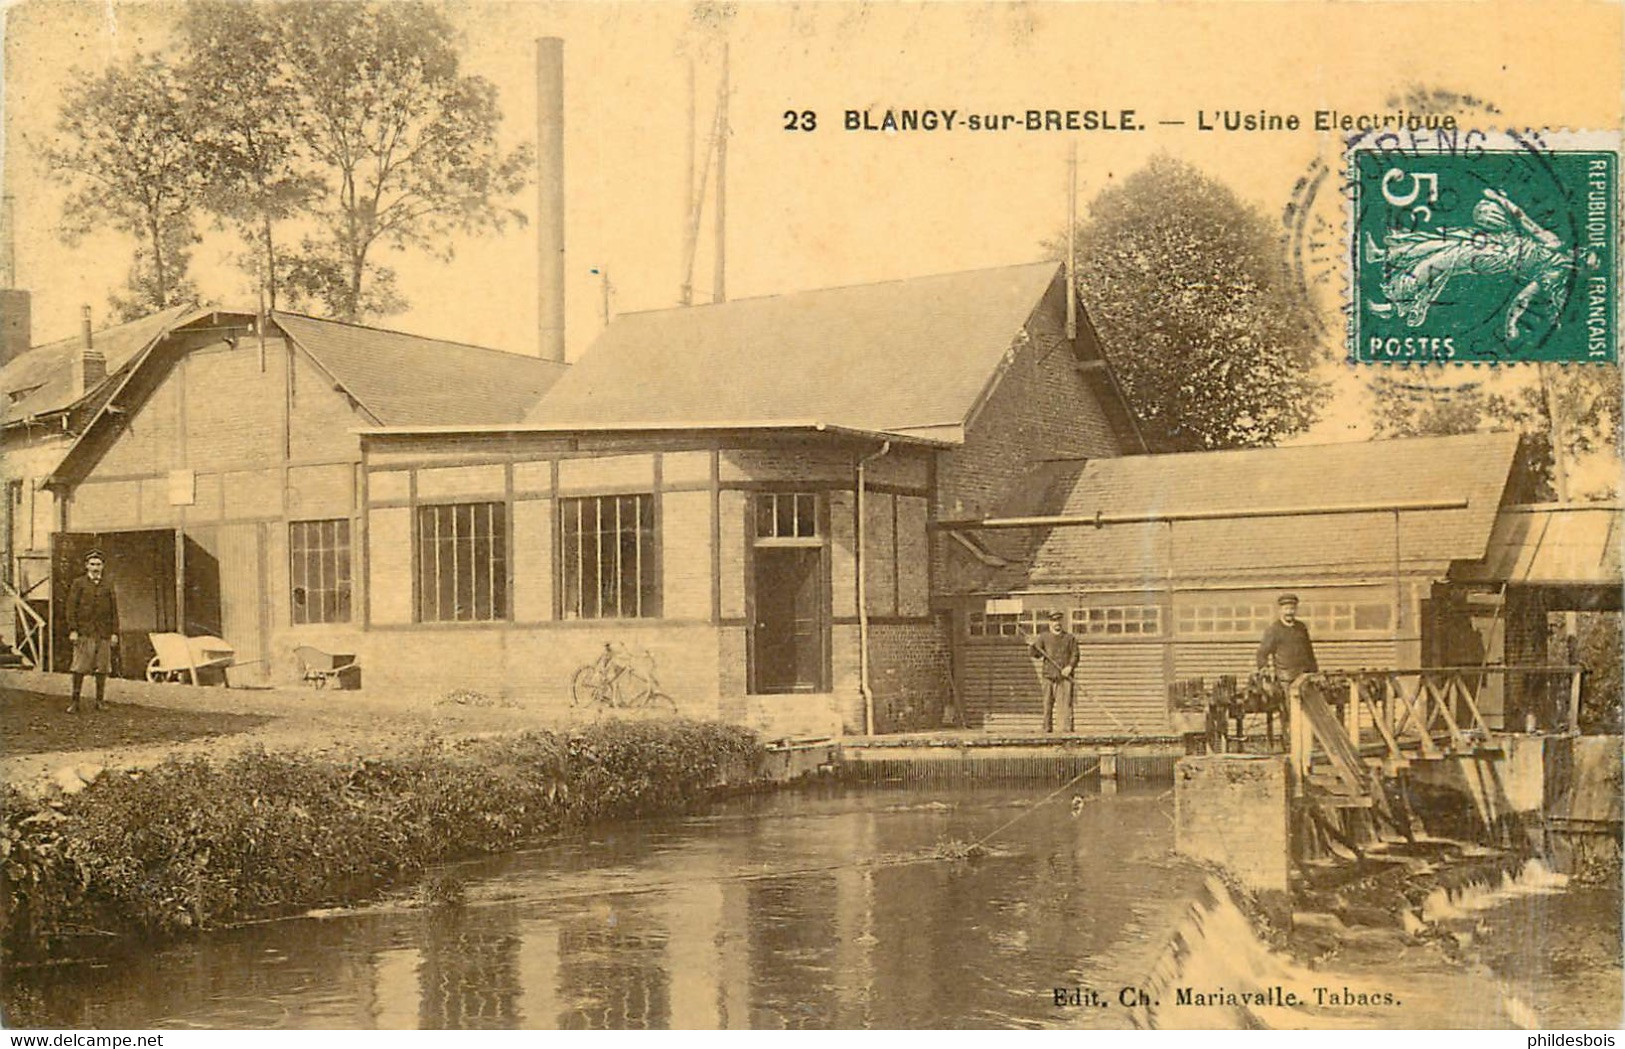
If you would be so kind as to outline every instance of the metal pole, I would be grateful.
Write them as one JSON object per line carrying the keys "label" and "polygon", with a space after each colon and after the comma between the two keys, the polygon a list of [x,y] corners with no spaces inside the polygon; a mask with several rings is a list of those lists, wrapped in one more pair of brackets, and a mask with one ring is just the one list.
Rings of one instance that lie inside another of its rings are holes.
{"label": "metal pole", "polygon": [[1067,201],[1067,258],[1065,270],[1066,290],[1066,336],[1069,342],[1075,341],[1077,333],[1076,298],[1076,208],[1077,186],[1077,146],[1075,138],[1070,144],[1069,159],[1069,181]]}
{"label": "metal pole", "polygon": [[684,270],[680,288],[680,304],[684,306],[692,305],[692,279],[693,249],[697,219],[696,183],[697,115],[694,57],[689,56],[686,63],[686,89],[687,119],[685,145],[683,236]]}
{"label": "metal pole", "polygon": [[716,188],[714,280],[713,285],[713,302],[720,303],[726,300],[725,281],[726,172],[727,141],[729,133],[728,115],[729,73],[729,53],[728,46],[725,41],[722,45],[722,67],[718,99],[718,132],[716,146],[717,179]]}
{"label": "metal pole", "polygon": [[537,89],[538,237],[539,355],[544,359],[562,362],[565,358],[565,289],[563,40],[552,36],[537,39]]}

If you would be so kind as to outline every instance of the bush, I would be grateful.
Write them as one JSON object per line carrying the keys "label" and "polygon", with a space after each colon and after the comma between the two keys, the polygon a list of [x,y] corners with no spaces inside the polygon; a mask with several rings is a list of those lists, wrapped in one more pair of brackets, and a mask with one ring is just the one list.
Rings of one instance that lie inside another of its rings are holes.
{"label": "bush", "polygon": [[568,733],[528,732],[514,737],[449,743],[431,739],[413,751],[356,760],[251,751],[217,764],[201,758],[171,759],[149,770],[105,773],[80,793],[49,803],[5,786],[0,831],[0,944],[8,957],[46,956],[87,936],[138,935],[151,938],[374,897],[436,863],[506,850],[594,822],[678,812],[710,797],[721,783],[754,775],[762,749],[748,731],[711,722],[604,722]]}

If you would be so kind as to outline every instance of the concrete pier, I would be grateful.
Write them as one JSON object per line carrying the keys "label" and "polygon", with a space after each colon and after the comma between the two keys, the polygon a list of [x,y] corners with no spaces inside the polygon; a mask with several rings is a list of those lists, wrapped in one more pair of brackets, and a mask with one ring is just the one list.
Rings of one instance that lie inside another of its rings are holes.
{"label": "concrete pier", "polygon": [[1224,867],[1247,889],[1260,894],[1288,892],[1290,860],[1289,794],[1286,758],[1278,755],[1216,754],[1180,758],[1175,774],[1176,848],[1182,854]]}

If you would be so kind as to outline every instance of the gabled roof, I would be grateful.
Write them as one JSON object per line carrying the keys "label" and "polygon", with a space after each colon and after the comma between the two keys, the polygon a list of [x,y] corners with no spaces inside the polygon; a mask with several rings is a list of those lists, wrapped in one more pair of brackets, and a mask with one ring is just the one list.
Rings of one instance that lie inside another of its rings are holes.
{"label": "gabled roof", "polygon": [[500,424],[518,422],[570,368],[565,364],[486,348],[279,311],[272,315],[274,322],[331,374],[382,425]]}
{"label": "gabled roof", "polygon": [[734,419],[809,420],[870,432],[919,433],[963,426],[1034,310],[1059,277],[1058,263],[1044,262],[622,315],[615,320],[527,418],[528,423],[549,425],[708,426]]}
{"label": "gabled roof", "polygon": [[[1047,489],[1065,494],[1047,513],[1075,518],[1198,515],[1211,519],[1052,528],[1037,549],[1028,578],[1035,586],[1115,579],[1156,588],[1167,573],[1170,541],[1177,579],[1257,577],[1262,581],[1326,575],[1391,574],[1397,559],[1407,571],[1447,570],[1451,561],[1482,559],[1506,492],[1519,442],[1516,433],[1493,433],[1314,446],[1302,446],[1101,459],[1074,464],[1070,481],[1047,480]],[[1400,513],[1396,548],[1395,514],[1390,510],[1326,513],[1330,509],[1435,504],[1465,502],[1462,508],[1413,510]],[[1229,517],[1225,514],[1292,509],[1303,513],[1269,517]]]}
{"label": "gabled roof", "polygon": [[[76,384],[76,362],[82,352],[82,336],[76,335],[33,348],[0,368],[0,425],[9,425],[29,418],[66,410],[82,398]],[[197,306],[183,305],[93,332],[93,345],[105,358],[110,377],[167,330],[197,310]]]}

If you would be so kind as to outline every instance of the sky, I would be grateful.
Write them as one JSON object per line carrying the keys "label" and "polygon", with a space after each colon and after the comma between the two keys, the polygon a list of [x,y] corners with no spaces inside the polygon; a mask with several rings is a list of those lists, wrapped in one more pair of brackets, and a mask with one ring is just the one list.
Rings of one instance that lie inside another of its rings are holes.
{"label": "sky", "polygon": [[[1312,164],[1340,165],[1339,136],[1309,130],[1231,134],[1196,130],[1198,110],[1294,113],[1307,123],[1316,109],[1383,113],[1408,91],[1448,91],[1485,101],[1462,108],[1463,117],[1533,126],[1619,128],[1623,10],[1619,4],[1399,3],[742,4],[720,20],[683,3],[451,3],[442,8],[459,30],[466,69],[497,84],[509,144],[535,140],[534,40],[547,35],[565,39],[567,351],[577,357],[602,328],[603,272],[608,271],[614,313],[675,305],[681,276],[689,57],[696,58],[699,126],[709,127],[718,79],[718,40],[727,38],[730,68],[726,251],[728,297],[884,280],[1032,260],[1065,225],[1067,149],[1077,141],[1080,205],[1160,151],[1188,160],[1276,219]],[[105,315],[107,294],[122,283],[133,244],[111,234],[68,245],[56,234],[64,193],[40,166],[37,147],[50,138],[63,88],[133,52],[167,48],[178,5],[24,0],[5,9],[5,192],[14,199],[19,282],[34,292],[36,342],[73,334],[82,303]],[[456,243],[453,262],[387,254],[413,307],[380,325],[528,353],[538,345],[535,226]],[[1136,110],[1145,132],[880,133],[843,130],[844,111],[890,107],[1020,113],[1030,108]],[[226,261],[237,246],[224,234],[209,236],[195,255],[194,275],[205,298],[225,304],[252,302],[252,290]],[[713,247],[708,209],[695,272],[698,299],[711,296]],[[817,131],[785,131],[786,110],[816,112]],[[1324,298],[1340,291],[1335,246],[1326,248]],[[1343,374],[1339,404],[1358,417],[1358,384]],[[1360,426],[1334,417],[1317,435],[1358,434]],[[533,190],[514,202],[534,214]]]}

